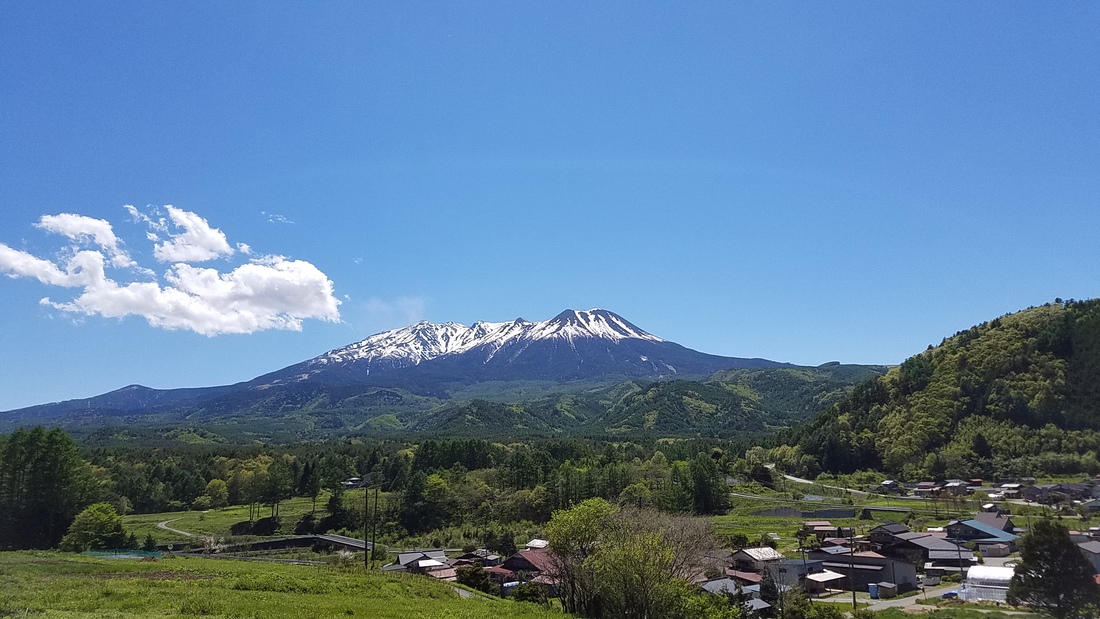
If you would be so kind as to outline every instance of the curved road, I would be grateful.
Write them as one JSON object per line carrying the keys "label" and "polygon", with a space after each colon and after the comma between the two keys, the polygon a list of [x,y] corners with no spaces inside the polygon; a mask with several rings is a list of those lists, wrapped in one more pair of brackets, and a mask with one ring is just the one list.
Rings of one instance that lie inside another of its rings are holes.
{"label": "curved road", "polygon": [[182,519],[180,518],[163,521],[156,524],[157,528],[175,533],[188,537],[198,537],[198,535],[196,534],[169,527],[169,523],[175,522],[177,520]]}

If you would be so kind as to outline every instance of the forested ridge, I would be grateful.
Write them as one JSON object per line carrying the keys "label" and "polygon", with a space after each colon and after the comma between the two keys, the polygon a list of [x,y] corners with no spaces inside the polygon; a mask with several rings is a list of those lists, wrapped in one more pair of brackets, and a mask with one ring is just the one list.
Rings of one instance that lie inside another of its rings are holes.
{"label": "forested ridge", "polygon": [[784,435],[782,440],[815,458],[823,471],[850,472],[859,469],[881,469],[910,480],[920,477],[976,477],[1097,472],[1097,452],[1100,447],[1100,300],[1056,302],[1009,314],[958,333],[912,357],[883,376],[857,386],[851,394],[808,423]]}
{"label": "forested ridge", "polygon": [[[548,385],[528,382],[477,384],[463,387],[446,400],[418,395],[400,389],[349,387],[284,392],[275,390],[263,399],[249,402],[228,398],[196,407],[171,402],[150,412],[71,408],[44,418],[34,417],[34,409],[0,416],[0,431],[39,423],[59,426],[75,435],[83,444],[112,445],[121,444],[295,442],[361,435],[380,438],[454,436],[501,439],[605,436],[738,437],[748,433],[761,434],[803,422],[846,395],[856,383],[886,371],[884,367],[831,363],[816,367],[749,368],[722,371],[706,380],[624,381],[607,384]],[[180,433],[181,426],[200,430]]]}

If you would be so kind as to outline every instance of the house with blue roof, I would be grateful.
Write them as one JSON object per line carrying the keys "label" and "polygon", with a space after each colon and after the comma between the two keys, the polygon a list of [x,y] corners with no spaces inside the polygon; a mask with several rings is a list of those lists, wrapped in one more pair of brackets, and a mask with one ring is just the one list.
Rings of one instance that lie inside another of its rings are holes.
{"label": "house with blue roof", "polygon": [[959,544],[963,544],[968,542],[976,544],[980,550],[986,546],[1006,545],[1010,552],[1017,552],[1016,540],[1020,537],[1014,533],[1007,531],[975,519],[951,521],[946,527],[947,538]]}

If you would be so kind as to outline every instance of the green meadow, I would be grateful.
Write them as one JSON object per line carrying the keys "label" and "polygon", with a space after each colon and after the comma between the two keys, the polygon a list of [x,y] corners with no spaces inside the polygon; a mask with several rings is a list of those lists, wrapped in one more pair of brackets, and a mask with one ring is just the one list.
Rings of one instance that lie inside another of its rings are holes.
{"label": "green meadow", "polygon": [[357,616],[384,619],[514,617],[521,619],[563,617],[561,613],[530,604],[506,600],[462,599],[451,586],[423,577],[367,572],[360,567],[340,568],[198,558],[165,558],[157,560],[107,559],[53,552],[0,552],[0,617],[125,619],[198,616],[215,618],[296,619]]}
{"label": "green meadow", "polygon": [[[133,532],[141,542],[150,533],[159,542],[188,542],[188,537],[157,527],[158,523],[167,521],[169,527],[199,535],[222,537],[230,535],[230,529],[234,524],[249,520],[249,510],[247,505],[239,505],[204,511],[183,511],[146,514],[131,514],[123,517],[123,524],[128,532]],[[280,517],[285,526],[291,533],[295,524],[302,516],[313,510],[313,502],[309,498],[297,497],[283,501],[280,505]],[[324,501],[328,498],[326,493],[318,500],[317,509],[319,516],[324,514]],[[270,512],[265,508],[261,508],[259,516],[264,517]],[[363,496],[360,490],[357,495]]]}

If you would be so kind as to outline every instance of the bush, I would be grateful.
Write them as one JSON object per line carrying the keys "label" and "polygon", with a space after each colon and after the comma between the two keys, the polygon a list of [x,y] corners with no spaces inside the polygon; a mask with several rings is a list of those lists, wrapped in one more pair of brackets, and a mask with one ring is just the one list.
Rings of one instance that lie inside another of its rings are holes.
{"label": "bush", "polygon": [[251,535],[262,536],[269,536],[274,535],[278,532],[281,522],[278,517],[266,517],[253,522],[247,521],[241,521],[230,526],[230,533],[235,536]]}
{"label": "bush", "polygon": [[306,535],[315,533],[316,522],[314,514],[310,513],[305,515],[299,520],[295,526],[294,533],[297,535]]}
{"label": "bush", "polygon": [[122,548],[126,543],[128,538],[122,524],[121,518],[117,513],[112,505],[108,503],[97,503],[88,507],[77,516],[70,527],[68,532],[61,541],[61,550],[80,552],[90,549]]}
{"label": "bush", "polygon": [[529,583],[522,583],[512,588],[509,594],[510,599],[520,602],[530,602],[544,605],[548,604],[548,599],[545,590],[541,587],[537,585]]}
{"label": "bush", "polygon": [[457,568],[457,582],[472,588],[489,594],[493,589],[493,584],[488,573],[480,566],[476,565],[468,565]]}

